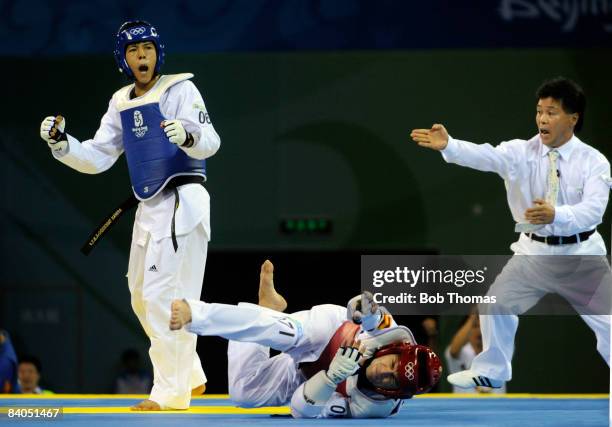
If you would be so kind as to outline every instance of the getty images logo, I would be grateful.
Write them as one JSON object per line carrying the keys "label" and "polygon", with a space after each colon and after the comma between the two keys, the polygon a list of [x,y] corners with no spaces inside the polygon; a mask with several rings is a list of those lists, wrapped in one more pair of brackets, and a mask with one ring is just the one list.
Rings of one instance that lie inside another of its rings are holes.
{"label": "getty images logo", "polygon": [[133,114],[134,122],[134,126],[135,126],[132,130],[136,137],[140,138],[144,136],[148,130],[148,126],[143,126],[144,122],[142,114],[139,110],[135,110]]}

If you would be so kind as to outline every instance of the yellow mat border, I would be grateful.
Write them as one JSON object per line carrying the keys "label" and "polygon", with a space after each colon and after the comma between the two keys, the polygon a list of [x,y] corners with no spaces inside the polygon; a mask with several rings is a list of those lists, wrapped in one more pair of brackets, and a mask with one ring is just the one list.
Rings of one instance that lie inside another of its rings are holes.
{"label": "yellow mat border", "polygon": [[[208,405],[200,406],[194,405],[186,410],[158,411],[132,411],[128,405],[122,406],[75,407],[70,405],[70,400],[85,399],[111,400],[124,399],[144,399],[148,395],[115,395],[105,394],[101,395],[81,394],[57,394],[53,395],[0,395],[0,414],[5,413],[10,407],[2,407],[2,400],[21,400],[40,401],[42,408],[46,401],[54,399],[63,400],[61,409],[63,414],[129,414],[149,416],[155,415],[176,414],[238,415],[290,415],[290,408],[286,406],[251,408],[244,408],[228,405]],[[416,396],[417,399],[553,399],[609,399],[609,394],[537,394],[521,393],[499,394],[469,394],[441,393]],[[195,397],[191,400],[226,399],[229,395],[218,394]]]}

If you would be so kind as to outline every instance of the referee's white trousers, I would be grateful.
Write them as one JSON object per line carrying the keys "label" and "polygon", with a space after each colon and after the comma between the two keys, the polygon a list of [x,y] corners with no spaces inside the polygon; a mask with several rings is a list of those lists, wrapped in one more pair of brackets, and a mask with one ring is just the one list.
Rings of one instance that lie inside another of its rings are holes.
{"label": "referee's white trousers", "polygon": [[196,351],[197,337],[184,330],[174,331],[169,330],[170,308],[172,300],[186,298],[200,299],[207,254],[208,240],[205,230],[201,224],[188,234],[177,236],[178,249],[175,253],[170,237],[153,242],[149,234],[135,225],[132,241],[128,271],[128,282],[131,294],[131,302],[133,309],[151,342],[149,353],[154,371],[154,382],[150,398],[163,408],[185,409],[189,407],[192,389],[206,383],[206,378]]}
{"label": "referee's white trousers", "polygon": [[[514,341],[519,322],[519,316],[506,314],[504,315],[481,315],[480,320],[483,342],[483,350],[472,362],[471,369],[480,375],[499,380],[508,381],[512,379],[512,368],[511,361],[514,350]],[[596,335],[597,343],[597,350],[608,365],[610,365],[610,315],[581,315],[581,317]]]}
{"label": "referee's white trousers", "polygon": [[[555,291],[553,280],[540,281],[542,275],[533,266],[539,263],[521,258],[525,255],[570,255],[574,256],[591,255],[606,255],[605,244],[597,231],[587,241],[572,245],[552,247],[540,242],[532,241],[522,233],[519,241],[511,246],[517,256],[512,257],[489,290],[489,294],[498,296],[498,301],[502,301],[504,305],[494,306],[489,310],[489,314],[479,316],[483,342],[483,351],[474,358],[471,368],[476,373],[496,380],[509,381],[512,377],[512,368],[511,361],[514,350],[514,341],[520,318],[515,314],[522,314],[531,308],[547,293]],[[596,310],[580,316],[594,332],[597,340],[597,350],[609,366],[610,362],[610,315]],[[609,310],[610,286],[610,275],[599,288],[607,303],[603,305]],[[578,305],[570,292],[562,295],[580,312]],[[548,282],[551,288],[537,284]],[[513,314],[508,314],[508,307]]]}

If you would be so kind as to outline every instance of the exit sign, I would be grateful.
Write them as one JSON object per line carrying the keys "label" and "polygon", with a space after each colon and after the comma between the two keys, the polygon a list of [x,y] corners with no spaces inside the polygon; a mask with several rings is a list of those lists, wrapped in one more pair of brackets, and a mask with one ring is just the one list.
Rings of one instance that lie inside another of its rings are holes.
{"label": "exit sign", "polygon": [[280,231],[284,234],[331,234],[332,230],[332,222],[329,218],[313,217],[304,217],[302,218],[292,218],[282,219],[280,222]]}

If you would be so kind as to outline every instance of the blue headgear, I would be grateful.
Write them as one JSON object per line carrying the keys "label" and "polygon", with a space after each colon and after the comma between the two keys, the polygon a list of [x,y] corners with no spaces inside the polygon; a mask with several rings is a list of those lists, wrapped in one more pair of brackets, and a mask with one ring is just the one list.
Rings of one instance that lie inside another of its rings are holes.
{"label": "blue headgear", "polygon": [[159,74],[160,70],[165,58],[165,47],[160,37],[157,32],[156,28],[146,21],[128,21],[121,25],[116,35],[116,43],[114,52],[114,56],[120,71],[126,75],[129,79],[134,79],[134,75],[126,60],[125,53],[127,45],[146,41],[150,41],[155,44],[157,57],[156,65],[154,70],[155,74]]}

